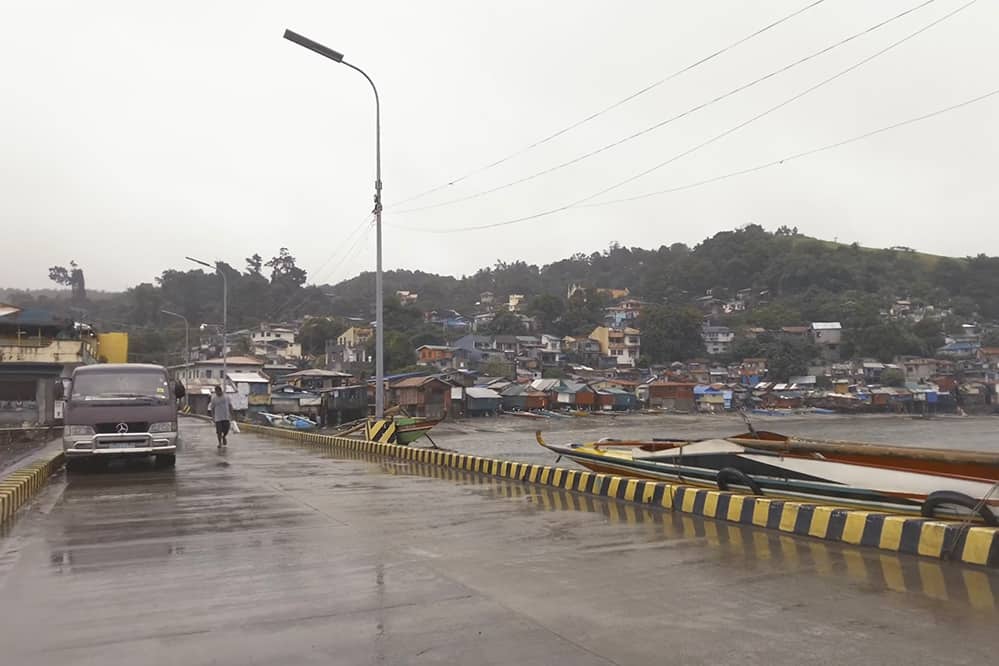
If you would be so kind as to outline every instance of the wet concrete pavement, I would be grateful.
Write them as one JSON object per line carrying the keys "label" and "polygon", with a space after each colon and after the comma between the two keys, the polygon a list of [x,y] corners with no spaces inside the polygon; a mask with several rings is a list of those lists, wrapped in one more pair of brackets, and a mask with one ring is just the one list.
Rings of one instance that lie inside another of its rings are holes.
{"label": "wet concrete pavement", "polygon": [[0,539],[0,662],[31,664],[575,664],[984,663],[999,645],[999,575],[987,571],[823,543],[404,462],[327,452],[247,434],[235,436],[228,452],[217,453],[209,425],[184,422],[185,449],[171,473],[140,464],[55,479]]}

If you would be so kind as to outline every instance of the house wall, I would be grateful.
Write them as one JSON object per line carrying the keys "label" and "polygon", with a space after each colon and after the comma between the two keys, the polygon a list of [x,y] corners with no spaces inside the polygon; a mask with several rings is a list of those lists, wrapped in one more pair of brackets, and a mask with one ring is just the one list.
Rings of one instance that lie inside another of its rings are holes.
{"label": "house wall", "polygon": [[7,338],[0,340],[0,358],[5,362],[26,362],[72,364],[89,364],[97,361],[96,352],[96,344],[88,340],[65,340],[41,339],[24,336],[19,340]]}

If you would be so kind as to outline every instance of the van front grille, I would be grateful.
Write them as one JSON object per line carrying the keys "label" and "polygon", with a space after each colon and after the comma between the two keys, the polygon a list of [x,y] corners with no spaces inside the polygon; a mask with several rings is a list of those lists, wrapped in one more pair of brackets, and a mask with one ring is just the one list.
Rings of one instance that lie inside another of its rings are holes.
{"label": "van front grille", "polygon": [[109,423],[99,423],[95,425],[95,432],[98,434],[118,434],[120,424],[124,423],[127,427],[127,433],[147,433],[149,425],[148,422],[111,422]]}

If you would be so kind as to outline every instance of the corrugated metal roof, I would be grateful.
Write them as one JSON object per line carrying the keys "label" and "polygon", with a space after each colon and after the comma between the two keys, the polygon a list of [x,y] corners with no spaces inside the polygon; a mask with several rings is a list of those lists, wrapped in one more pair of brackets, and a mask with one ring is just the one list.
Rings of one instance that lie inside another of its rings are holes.
{"label": "corrugated metal roof", "polygon": [[501,395],[498,393],[490,389],[477,387],[471,387],[466,389],[466,395],[471,398],[476,399],[501,399]]}
{"label": "corrugated metal roof", "polygon": [[842,327],[840,322],[813,322],[811,326],[813,330],[840,330]]}
{"label": "corrugated metal roof", "polygon": [[227,374],[229,381],[236,383],[268,383],[270,380],[256,372],[228,372]]}

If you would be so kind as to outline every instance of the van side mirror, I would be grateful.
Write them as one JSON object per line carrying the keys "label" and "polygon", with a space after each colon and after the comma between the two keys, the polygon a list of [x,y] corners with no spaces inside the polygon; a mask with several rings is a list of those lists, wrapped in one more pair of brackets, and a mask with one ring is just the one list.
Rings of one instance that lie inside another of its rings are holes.
{"label": "van side mirror", "polygon": [[173,392],[176,399],[179,400],[186,396],[186,390],[183,384],[179,381],[174,380]]}
{"label": "van side mirror", "polygon": [[65,397],[65,387],[62,379],[60,378],[55,380],[54,385],[54,395],[56,400],[63,400]]}

